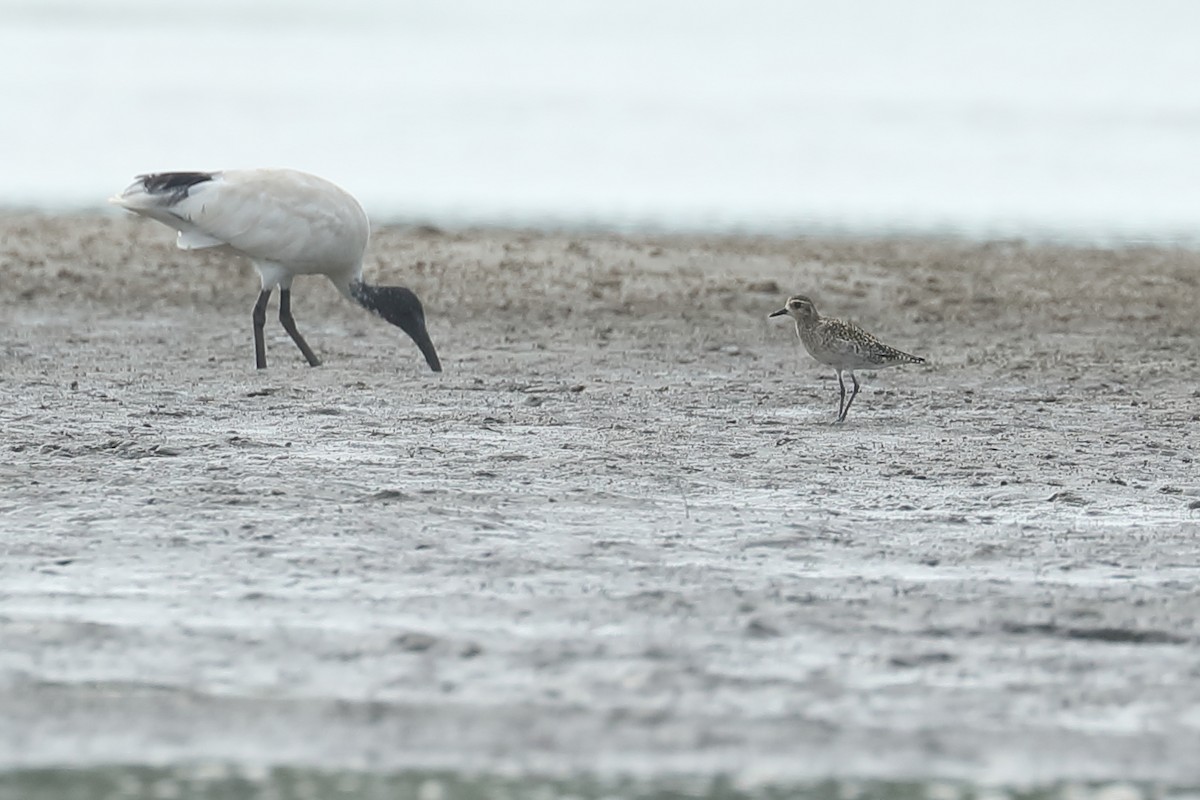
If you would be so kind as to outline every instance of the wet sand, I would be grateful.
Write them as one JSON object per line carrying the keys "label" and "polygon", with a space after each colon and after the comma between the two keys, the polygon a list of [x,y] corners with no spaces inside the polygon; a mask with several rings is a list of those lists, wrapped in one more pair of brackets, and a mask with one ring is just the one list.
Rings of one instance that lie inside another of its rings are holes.
{"label": "wet sand", "polygon": [[[424,300],[446,372],[433,375],[404,334],[345,302],[323,278],[298,279],[292,302],[299,327],[326,365],[310,369],[270,313],[267,371],[255,372],[249,314],[258,286],[250,265],[220,255],[178,252],[164,227],[116,217],[0,217],[0,531],[0,767],[214,761],[341,768],[655,775],[733,773],[746,783],[838,777],[1023,783],[1068,780],[1200,781],[1200,436],[1200,255],[1186,251],[890,239],[756,239],[382,229],[372,241],[367,277],[411,286]],[[798,347],[790,324],[766,316],[798,290],[931,363],[867,374],[846,426],[834,426],[837,381]]]}

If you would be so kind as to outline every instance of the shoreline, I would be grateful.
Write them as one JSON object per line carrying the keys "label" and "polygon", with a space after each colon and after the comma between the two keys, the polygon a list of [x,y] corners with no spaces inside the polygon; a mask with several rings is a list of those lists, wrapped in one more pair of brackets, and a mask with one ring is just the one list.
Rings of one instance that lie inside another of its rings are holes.
{"label": "shoreline", "polygon": [[[380,231],[434,231],[450,235],[511,234],[594,238],[616,236],[632,239],[779,240],[816,239],[838,241],[913,241],[983,245],[994,244],[1016,244],[1086,250],[1165,249],[1200,250],[1200,235],[1185,227],[1151,231],[1140,227],[1123,230],[1113,226],[1091,225],[1067,227],[1038,226],[1024,221],[974,227],[945,223],[920,224],[901,220],[870,222],[808,220],[793,224],[759,225],[714,222],[689,224],[645,219],[591,219],[570,217],[530,219],[469,216],[433,216],[370,214],[373,234]],[[127,213],[102,203],[76,206],[0,205],[0,220],[12,221],[29,217],[90,220],[94,218],[117,219],[127,217]]]}

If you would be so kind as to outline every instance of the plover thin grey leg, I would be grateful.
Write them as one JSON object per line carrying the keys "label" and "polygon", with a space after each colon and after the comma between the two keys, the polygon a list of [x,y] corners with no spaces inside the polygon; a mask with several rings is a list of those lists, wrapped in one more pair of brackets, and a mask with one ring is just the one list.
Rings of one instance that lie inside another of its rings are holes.
{"label": "plover thin grey leg", "polygon": [[850,407],[853,401],[859,392],[860,385],[854,372],[851,370],[848,371],[853,383],[853,390],[846,404],[844,409],[841,413],[841,421],[845,421]]}
{"label": "plover thin grey leg", "polygon": [[842,411],[846,392],[841,368],[836,370],[839,383],[839,405],[838,414],[835,422],[839,423],[843,421],[844,417],[843,410]]}
{"label": "plover thin grey leg", "polygon": [[267,305],[271,294],[271,289],[263,289],[260,294],[253,309],[252,316],[255,344],[256,368],[261,369],[266,367],[264,332]]}

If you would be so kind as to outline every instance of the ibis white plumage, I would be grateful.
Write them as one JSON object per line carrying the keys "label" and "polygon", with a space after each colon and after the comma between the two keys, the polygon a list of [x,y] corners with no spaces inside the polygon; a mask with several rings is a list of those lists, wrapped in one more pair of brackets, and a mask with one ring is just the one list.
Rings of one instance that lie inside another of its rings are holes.
{"label": "ibis white plumage", "polygon": [[125,191],[109,200],[116,205],[169,226],[178,232],[177,246],[184,250],[217,248],[249,258],[262,278],[262,289],[252,312],[257,368],[266,367],[263,331],[269,297],[277,286],[280,290],[279,320],[311,366],[321,364],[296,327],[290,308],[290,290],[295,275],[319,274],[327,276],[343,295],[405,331],[417,344],[432,370],[441,371],[440,361],[426,328],[423,306],[408,288],[370,285],[362,280],[362,263],[369,236],[369,222],[362,207],[352,195],[328,180],[293,169],[251,169],[210,172],[171,172],[140,175]]}

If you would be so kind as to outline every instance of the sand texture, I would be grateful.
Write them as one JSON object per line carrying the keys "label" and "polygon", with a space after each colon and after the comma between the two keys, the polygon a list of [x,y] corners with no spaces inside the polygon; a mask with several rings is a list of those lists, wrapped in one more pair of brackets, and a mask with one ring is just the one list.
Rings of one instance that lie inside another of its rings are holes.
{"label": "sand texture", "polygon": [[[266,371],[255,372],[249,313],[259,286],[250,265],[219,254],[178,252],[167,228],[117,216],[0,217],[0,766],[217,760],[340,767],[740,774],[748,779],[947,777],[987,781],[1126,778],[1200,782],[1200,321],[1200,255],[1188,251],[916,240],[707,238],[384,229],[373,238],[366,276],[411,287],[423,298],[446,372],[433,375],[404,334],[346,302],[323,278],[298,279],[292,301],[299,328],[326,364],[310,369],[269,312]],[[766,319],[794,291],[812,295],[823,312],[851,319],[930,364],[869,373],[846,425],[836,426],[837,381],[798,347],[790,322]]]}

